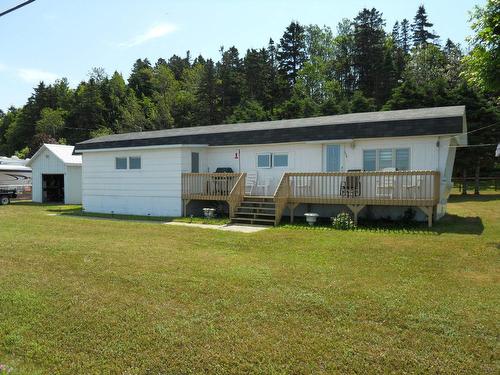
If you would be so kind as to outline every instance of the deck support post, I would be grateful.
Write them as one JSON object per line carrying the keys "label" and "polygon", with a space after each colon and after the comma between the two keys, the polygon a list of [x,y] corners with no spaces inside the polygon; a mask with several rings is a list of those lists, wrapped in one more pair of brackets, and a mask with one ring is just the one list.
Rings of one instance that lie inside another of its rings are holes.
{"label": "deck support post", "polygon": [[183,206],[182,207],[182,216],[186,217],[187,215],[187,207],[191,200],[189,199],[183,199],[182,202]]}
{"label": "deck support post", "polygon": [[431,228],[433,223],[433,218],[434,206],[420,206],[422,207],[418,207],[426,214],[428,221],[428,227]]}
{"label": "deck support post", "polygon": [[354,224],[357,225],[358,223],[358,215],[361,210],[366,206],[364,205],[347,205],[348,208],[352,211],[354,218]]}
{"label": "deck support post", "polygon": [[290,213],[290,223],[293,223],[294,221],[294,214],[295,208],[300,204],[296,203],[293,203],[288,205]]}

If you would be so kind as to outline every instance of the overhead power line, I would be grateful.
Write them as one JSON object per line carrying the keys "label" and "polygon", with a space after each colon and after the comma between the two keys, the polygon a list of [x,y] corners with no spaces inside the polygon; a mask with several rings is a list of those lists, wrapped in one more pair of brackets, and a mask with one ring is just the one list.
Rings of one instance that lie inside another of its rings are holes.
{"label": "overhead power line", "polygon": [[22,3],[7,10],[0,13],[0,17],[5,15],[16,10],[29,4],[35,1],[36,0],[29,0]]}

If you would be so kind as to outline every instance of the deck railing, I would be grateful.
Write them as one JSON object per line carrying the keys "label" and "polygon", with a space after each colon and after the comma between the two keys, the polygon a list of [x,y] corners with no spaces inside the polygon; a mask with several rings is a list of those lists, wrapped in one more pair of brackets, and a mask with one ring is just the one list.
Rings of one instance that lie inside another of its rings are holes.
{"label": "deck railing", "polygon": [[287,204],[290,194],[289,174],[284,173],[274,193],[275,211],[275,225],[279,224],[284,210]]}
{"label": "deck railing", "polygon": [[424,206],[435,205],[439,199],[439,171],[434,171],[376,171],[372,172],[343,172],[321,173],[286,173],[290,191],[288,199],[291,202],[337,204],[362,204]]}
{"label": "deck railing", "polygon": [[[227,200],[231,192],[243,174],[241,173],[182,173],[182,199],[208,200]],[[244,189],[244,182],[243,180],[243,191]]]}
{"label": "deck railing", "polygon": [[234,185],[228,196],[227,200],[229,207],[229,216],[232,217],[234,216],[236,208],[240,205],[244,198],[245,194],[246,173],[241,173]]}

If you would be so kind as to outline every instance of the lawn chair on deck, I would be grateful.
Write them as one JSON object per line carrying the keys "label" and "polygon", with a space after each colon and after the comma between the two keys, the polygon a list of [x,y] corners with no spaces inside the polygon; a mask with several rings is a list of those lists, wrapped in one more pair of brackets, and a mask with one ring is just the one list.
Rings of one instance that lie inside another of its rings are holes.
{"label": "lawn chair on deck", "polygon": [[[391,175],[382,175],[376,177],[376,196],[380,198],[388,198],[392,199],[394,196],[394,182],[395,176]],[[394,168],[385,168],[381,171],[386,172],[392,172],[397,170]]]}
{"label": "lawn chair on deck", "polygon": [[[355,175],[351,176],[346,176],[345,180],[343,181],[342,182],[340,189],[340,195],[344,197],[356,197],[360,195],[361,195],[361,185],[360,176],[358,175]],[[348,172],[360,172],[360,170],[348,170]]]}
{"label": "lawn chair on deck", "polygon": [[248,195],[252,195],[254,191],[255,188],[257,188],[257,183],[258,177],[257,172],[248,172],[246,176],[245,185],[245,194]]}

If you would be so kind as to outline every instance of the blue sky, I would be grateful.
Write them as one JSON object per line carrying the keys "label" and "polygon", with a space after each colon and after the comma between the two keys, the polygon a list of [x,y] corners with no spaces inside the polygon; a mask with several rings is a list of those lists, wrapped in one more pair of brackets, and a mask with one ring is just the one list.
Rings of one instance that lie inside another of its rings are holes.
{"label": "blue sky", "polygon": [[[59,77],[67,77],[73,87],[86,78],[91,67],[103,67],[109,74],[118,69],[127,79],[133,62],[138,58],[148,57],[154,63],[158,57],[168,58],[174,53],[183,56],[189,48],[193,57],[199,55],[218,59],[220,46],[236,46],[242,53],[248,48],[259,48],[266,45],[270,36],[277,42],[286,27],[293,19],[305,24],[329,25],[333,30],[342,18],[353,18],[364,7],[375,7],[382,12],[387,23],[386,28],[390,30],[395,21],[405,18],[412,19],[419,5],[424,4],[436,31],[444,41],[448,38],[465,45],[464,38],[471,33],[468,22],[468,11],[476,4],[484,4],[486,0],[400,0],[341,0],[301,0],[252,0],[168,1],[144,0],[140,1],[124,0],[38,0],[27,6],[0,18],[0,109],[4,110],[11,105],[19,106],[25,103],[38,81],[52,82]],[[0,11],[20,3],[24,0],[0,0]]]}

